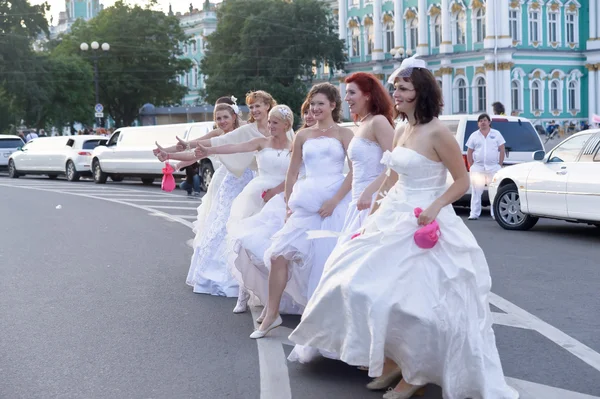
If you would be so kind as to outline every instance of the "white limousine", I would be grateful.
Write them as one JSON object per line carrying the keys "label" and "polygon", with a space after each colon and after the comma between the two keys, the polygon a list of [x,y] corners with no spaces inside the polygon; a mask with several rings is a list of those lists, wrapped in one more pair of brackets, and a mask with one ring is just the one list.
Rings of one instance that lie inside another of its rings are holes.
{"label": "white limousine", "polygon": [[[200,137],[213,130],[214,121],[195,123],[119,128],[112,134],[106,145],[95,148],[92,155],[91,169],[95,183],[100,184],[106,183],[109,176],[113,181],[119,181],[126,177],[140,178],[144,184],[151,184],[157,179],[162,178],[164,165],[152,153],[156,142],[165,147],[177,144],[176,136],[188,141]],[[185,172],[175,171],[174,176],[184,176]]]}
{"label": "white limousine", "polygon": [[497,223],[506,230],[528,230],[536,224],[539,218],[551,218],[580,223],[587,223],[600,227],[600,128],[578,133],[565,140],[553,149],[544,157],[540,151],[533,156],[539,162],[530,162],[504,168],[496,174],[488,188],[490,197],[493,204]]}
{"label": "white limousine", "polygon": [[35,138],[16,151],[11,154],[8,160],[8,172],[10,177],[15,178],[25,175],[46,175],[51,179],[55,179],[60,175],[65,175],[69,181],[77,181],[82,176],[91,175],[90,170],[91,155],[94,148],[106,142],[106,137],[97,135],[81,135],[79,136],[60,136]]}

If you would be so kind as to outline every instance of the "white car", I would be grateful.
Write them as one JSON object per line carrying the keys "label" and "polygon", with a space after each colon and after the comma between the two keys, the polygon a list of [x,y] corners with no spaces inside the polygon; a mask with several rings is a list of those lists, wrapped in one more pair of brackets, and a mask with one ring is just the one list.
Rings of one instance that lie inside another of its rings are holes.
{"label": "white car", "polygon": [[66,136],[42,137],[31,140],[19,150],[10,155],[8,162],[9,177],[16,178],[25,175],[48,175],[49,178],[54,179],[61,175],[65,175],[69,181],[78,181],[81,176],[90,175],[91,154],[94,148],[106,142],[106,137],[97,135],[82,135],[78,136]]}
{"label": "white car", "polygon": [[528,230],[536,224],[539,218],[551,218],[600,226],[600,128],[578,133],[565,140],[553,149],[544,157],[542,152],[537,152],[533,158],[539,162],[530,162],[505,168],[498,172],[489,186],[489,195],[493,203],[496,220],[501,227],[508,230]]}
{"label": "white car", "polygon": [[25,144],[23,140],[18,136],[14,135],[0,135],[0,169],[7,168],[10,155],[16,151],[20,148]]}

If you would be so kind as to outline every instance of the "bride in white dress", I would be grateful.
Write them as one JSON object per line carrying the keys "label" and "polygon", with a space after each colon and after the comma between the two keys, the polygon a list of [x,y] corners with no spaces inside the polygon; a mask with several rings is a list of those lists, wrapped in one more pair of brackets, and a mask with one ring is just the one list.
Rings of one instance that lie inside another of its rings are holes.
{"label": "bride in white dress", "polygon": [[[408,124],[398,130],[393,151],[385,153],[382,161],[391,171],[379,192],[385,195],[379,206],[375,205],[360,236],[337,247],[329,259],[319,286],[307,305],[300,324],[289,337],[296,344],[315,346],[339,354],[342,361],[357,366],[369,365],[369,376],[377,377],[382,375],[385,356],[391,358],[401,369],[403,381],[383,395],[387,399],[407,399],[428,383],[441,385],[444,399],[516,399],[519,394],[506,384],[496,345],[488,299],[491,286],[491,279],[485,257],[474,237],[454,211],[451,204],[465,193],[469,186],[469,179],[463,163],[460,149],[452,133],[437,119],[442,107],[441,92],[432,74],[426,69],[424,61],[410,57],[393,75],[395,86],[394,96],[396,107]],[[442,234],[432,249],[422,249],[416,245],[413,235],[422,226],[428,225],[436,219]],[[446,189],[447,170],[455,181]],[[425,209],[417,219],[413,210],[418,207]]]}
{"label": "bride in white dress", "polygon": [[[223,261],[228,263],[228,271],[243,287],[243,279],[237,269],[244,268],[243,264],[252,263],[246,252],[240,252],[231,236],[236,234],[245,220],[260,211],[269,200],[283,191],[285,178],[289,164],[292,139],[290,132],[293,124],[293,114],[289,107],[282,105],[275,105],[268,114],[269,137],[257,138],[244,143],[205,147],[200,144],[196,148],[195,152],[198,157],[205,157],[211,155],[233,154],[240,153],[251,153],[255,155],[258,166],[258,176],[252,180],[233,201],[227,225],[229,236],[222,240],[222,245],[227,247],[226,255]],[[247,293],[239,296],[234,313],[240,313],[246,310]]]}
{"label": "bride in white dress", "polygon": [[[343,173],[348,145],[353,136],[352,131],[338,126],[341,107],[341,99],[336,87],[328,83],[321,83],[312,87],[308,95],[314,117],[317,122],[316,126],[299,131],[294,140],[292,158],[285,182],[285,193],[289,216],[284,226],[272,238],[272,243],[264,255],[264,262],[269,271],[267,308],[261,326],[252,334],[251,338],[262,338],[272,329],[278,327],[282,322],[279,311],[283,291],[299,306],[304,307],[321,277],[324,263],[336,244],[335,238],[308,240],[307,232],[311,230],[321,230],[340,231],[343,226],[344,218],[350,198],[348,194],[351,187],[352,171],[345,177]],[[302,180],[297,180],[302,163],[305,167],[306,177]]]}

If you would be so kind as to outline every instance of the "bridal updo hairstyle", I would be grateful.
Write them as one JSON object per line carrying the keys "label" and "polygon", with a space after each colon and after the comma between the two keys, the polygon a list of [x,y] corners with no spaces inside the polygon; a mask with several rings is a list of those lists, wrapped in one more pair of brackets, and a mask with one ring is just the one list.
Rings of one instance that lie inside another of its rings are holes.
{"label": "bridal updo hairstyle", "polygon": [[[364,95],[369,96],[368,107],[369,112],[373,115],[383,115],[389,122],[391,126],[394,126],[394,105],[388,91],[384,87],[382,83],[372,74],[363,72],[358,72],[348,76],[345,80],[345,84],[354,83]],[[356,123],[358,116],[353,113],[353,117]]]}
{"label": "bridal updo hairstyle", "polygon": [[217,116],[217,112],[221,111],[225,111],[229,112],[234,122],[233,127],[235,129],[237,129],[240,125],[240,118],[238,114],[236,114],[232,106],[233,102],[230,104],[226,102],[221,102],[223,103],[217,103],[215,107],[213,115],[213,119],[216,124]]}
{"label": "bridal updo hairstyle", "polygon": [[307,101],[311,102],[313,96],[317,94],[324,94],[331,103],[335,103],[335,107],[332,112],[332,115],[334,122],[339,123],[341,122],[342,101],[341,96],[338,89],[334,85],[327,83],[320,83],[313,86],[309,92],[306,98]]}
{"label": "bridal updo hairstyle", "polygon": [[[395,82],[395,86],[399,80],[412,83],[417,96],[410,102],[415,102],[415,119],[418,124],[425,124],[430,122],[434,117],[438,117],[441,112],[444,105],[442,93],[440,88],[433,74],[427,68],[415,68],[409,77],[398,77]],[[403,113],[397,113],[403,120],[407,120],[407,115]]]}
{"label": "bridal updo hairstyle", "polygon": [[[268,111],[270,111],[277,103],[271,95],[265,91],[261,90],[253,91],[247,93],[245,99],[246,105],[250,105],[258,101],[262,102],[268,106]],[[250,123],[256,122],[251,112],[248,121]]]}
{"label": "bridal updo hairstyle", "polygon": [[292,128],[294,122],[294,118],[292,110],[286,105],[275,105],[269,112],[269,117],[275,117],[279,119],[288,125],[288,130]]}

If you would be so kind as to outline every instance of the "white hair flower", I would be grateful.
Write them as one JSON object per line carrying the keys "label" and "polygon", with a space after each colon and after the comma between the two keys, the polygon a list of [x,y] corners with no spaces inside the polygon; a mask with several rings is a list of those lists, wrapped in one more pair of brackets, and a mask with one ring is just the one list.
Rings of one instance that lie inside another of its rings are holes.
{"label": "white hair flower", "polygon": [[232,95],[230,98],[231,101],[236,105],[237,105],[237,99],[236,97]]}

